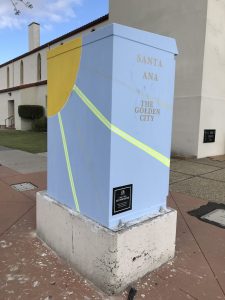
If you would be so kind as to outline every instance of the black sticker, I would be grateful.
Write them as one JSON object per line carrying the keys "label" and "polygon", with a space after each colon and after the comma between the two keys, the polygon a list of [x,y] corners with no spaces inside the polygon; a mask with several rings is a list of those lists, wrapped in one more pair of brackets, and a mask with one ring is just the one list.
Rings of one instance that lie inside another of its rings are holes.
{"label": "black sticker", "polygon": [[205,130],[204,131],[204,141],[202,142],[207,143],[213,143],[215,142],[216,130],[211,129],[207,129]]}
{"label": "black sticker", "polygon": [[121,187],[113,188],[113,200],[112,215],[115,215],[132,209],[132,191],[133,187],[131,183],[130,185],[122,186]]}

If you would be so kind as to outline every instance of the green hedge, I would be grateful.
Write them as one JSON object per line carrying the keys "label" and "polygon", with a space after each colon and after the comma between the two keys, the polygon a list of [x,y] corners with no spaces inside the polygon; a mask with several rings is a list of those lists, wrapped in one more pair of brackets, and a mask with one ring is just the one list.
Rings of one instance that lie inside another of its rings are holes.
{"label": "green hedge", "polygon": [[44,115],[44,117],[37,119],[34,120],[32,124],[32,130],[34,131],[43,132],[47,132],[47,119]]}
{"label": "green hedge", "polygon": [[18,106],[18,113],[21,118],[33,120],[42,118],[44,115],[44,107],[43,107],[39,105],[22,105]]}

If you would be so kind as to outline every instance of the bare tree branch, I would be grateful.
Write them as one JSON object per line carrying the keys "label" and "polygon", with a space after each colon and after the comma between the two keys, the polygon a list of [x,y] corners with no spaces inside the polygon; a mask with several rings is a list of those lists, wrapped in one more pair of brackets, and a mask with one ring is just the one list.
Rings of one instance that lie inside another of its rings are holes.
{"label": "bare tree branch", "polygon": [[32,3],[28,1],[22,0],[10,0],[13,6],[14,11],[15,15],[20,15],[21,12],[18,8],[18,1],[20,2],[26,7],[30,9],[34,8],[33,7]]}

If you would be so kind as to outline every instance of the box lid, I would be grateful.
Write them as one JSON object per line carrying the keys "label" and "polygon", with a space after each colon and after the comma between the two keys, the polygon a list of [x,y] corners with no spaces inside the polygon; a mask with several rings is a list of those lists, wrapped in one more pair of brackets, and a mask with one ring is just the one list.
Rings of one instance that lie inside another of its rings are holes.
{"label": "box lid", "polygon": [[122,38],[127,39],[153,47],[165,51],[170,52],[174,54],[178,54],[177,46],[176,44],[176,40],[172,38],[152,33],[138,29],[122,25],[115,23],[113,23],[100,28],[95,31],[86,35],[84,35],[83,44],[84,45],[88,43],[114,35]]}
{"label": "box lid", "polygon": [[48,51],[48,59],[60,54],[67,52],[74,49],[79,48],[86,45],[111,36],[117,36],[126,39],[152,47],[156,48],[160,50],[172,53],[176,55],[178,52],[176,42],[176,40],[172,38],[152,33],[138,29],[114,23],[102,27],[97,29],[97,30],[90,33],[84,34],[82,38],[81,37],[77,37],[70,41],[66,41],[66,42]]}

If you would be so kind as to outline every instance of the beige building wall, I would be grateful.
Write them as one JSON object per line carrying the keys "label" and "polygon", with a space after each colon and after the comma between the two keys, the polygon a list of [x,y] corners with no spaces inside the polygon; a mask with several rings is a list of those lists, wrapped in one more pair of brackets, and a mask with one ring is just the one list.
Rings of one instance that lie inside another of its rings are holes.
{"label": "beige building wall", "polygon": [[[44,106],[46,109],[47,85],[43,85],[35,87],[13,90],[9,92],[0,93],[0,101],[1,105],[0,114],[0,125],[5,125],[5,120],[7,125],[10,125],[10,121],[6,120],[11,114],[10,103],[14,102],[15,128],[19,130],[24,130],[31,129],[31,123],[25,120],[21,120],[18,114],[18,106],[22,104],[35,104]],[[0,68],[0,89],[7,89],[7,69],[9,66],[10,78],[10,83],[9,88],[17,87],[21,86],[20,79],[20,73],[21,61],[23,61],[23,73],[24,75],[23,84],[31,84],[37,82],[37,57],[40,52],[41,58],[41,80],[47,80],[46,52],[46,48],[42,50],[37,52]]]}
{"label": "beige building wall", "polygon": [[202,80],[203,61],[204,55],[207,8],[207,0],[157,0],[110,0],[110,9],[109,22],[116,22],[155,33],[172,37],[176,39],[179,51],[179,55],[177,58],[176,83],[173,128],[173,143],[172,147],[173,151],[179,154],[198,155],[199,121],[201,102]]}
{"label": "beige building wall", "polygon": [[40,105],[46,108],[47,86],[45,85],[41,85],[43,86],[32,87],[11,92],[11,96],[7,93],[0,94],[1,108],[0,112],[0,116],[1,124],[3,125],[5,124],[5,120],[9,115],[10,117],[11,113],[9,113],[10,108],[10,101],[14,101],[15,122],[15,126],[17,130],[26,130],[31,129],[31,122],[20,118],[18,114],[18,106],[21,105],[27,104],[32,105]]}
{"label": "beige building wall", "polygon": [[13,87],[20,86],[20,65],[21,61],[23,61],[24,75],[24,84],[28,84],[32,83],[37,82],[37,57],[40,52],[41,58],[41,62],[42,76],[41,80],[46,80],[47,78],[47,65],[46,48],[41,50],[27,56],[23,58],[10,63],[4,67],[0,68],[0,90],[3,89],[7,89],[7,68],[9,68],[10,78],[10,83],[9,87],[11,88]]}
{"label": "beige building wall", "polygon": [[[206,36],[203,73],[202,92],[201,114],[200,119],[199,141],[198,152],[198,157],[204,157],[214,155],[220,155],[225,153],[225,1],[212,0],[208,0],[207,24],[206,29]],[[204,129],[216,129],[216,139],[215,143],[203,144]]]}

